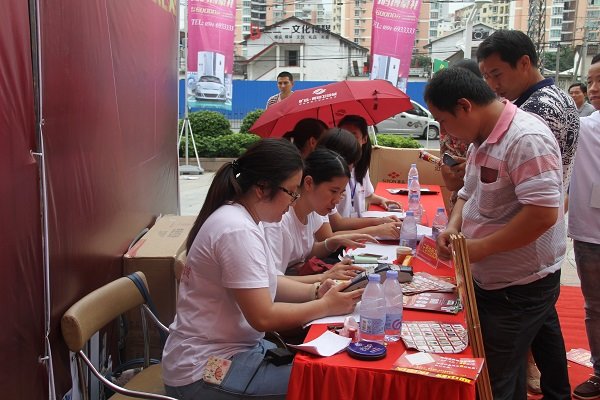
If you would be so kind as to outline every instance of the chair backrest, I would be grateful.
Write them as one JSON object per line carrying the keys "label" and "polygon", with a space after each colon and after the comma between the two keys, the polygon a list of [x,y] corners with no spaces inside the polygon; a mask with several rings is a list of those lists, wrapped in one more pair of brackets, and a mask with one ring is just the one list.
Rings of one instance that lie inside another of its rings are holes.
{"label": "chair backrest", "polygon": [[[95,290],[84,297],[71,306],[62,317],[61,326],[63,337],[69,349],[74,352],[81,350],[94,333],[98,331],[126,311],[140,306],[145,303],[142,295],[131,279],[122,277]],[[148,288],[146,278],[142,272],[136,272],[144,284]]]}

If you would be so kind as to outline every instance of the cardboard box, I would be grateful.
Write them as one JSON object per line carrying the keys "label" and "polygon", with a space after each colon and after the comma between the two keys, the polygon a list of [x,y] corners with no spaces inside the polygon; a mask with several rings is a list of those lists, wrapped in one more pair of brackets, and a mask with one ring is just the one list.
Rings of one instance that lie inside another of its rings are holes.
{"label": "cardboard box", "polygon": [[[385,182],[406,184],[408,172],[412,163],[416,163],[419,173],[419,183],[424,184],[438,185],[442,188],[442,193],[447,210],[448,208],[450,194],[445,185],[439,167],[429,162],[419,159],[420,149],[415,149],[393,148],[378,146],[374,146],[373,149],[370,167],[370,177],[374,186],[378,182]],[[439,157],[439,149],[426,149],[427,152]]]}
{"label": "cardboard box", "polygon": [[[187,238],[196,218],[195,216],[182,216],[166,215],[157,220],[147,233],[124,255],[123,272],[125,276],[133,272],[140,271],[144,273],[148,283],[150,296],[155,306],[159,318],[164,325],[169,326],[174,319],[176,306],[177,294],[176,269],[180,269],[185,260]],[[143,339],[140,312],[131,312],[126,315],[128,332],[125,347],[125,355],[127,360],[143,357]],[[162,351],[158,333],[153,322],[148,321],[151,343],[151,358],[160,358]]]}

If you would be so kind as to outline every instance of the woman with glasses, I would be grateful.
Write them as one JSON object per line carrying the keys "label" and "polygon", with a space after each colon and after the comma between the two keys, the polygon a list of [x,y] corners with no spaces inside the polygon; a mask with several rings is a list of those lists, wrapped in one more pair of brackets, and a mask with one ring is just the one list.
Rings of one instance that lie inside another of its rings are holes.
{"label": "woman with glasses", "polygon": [[[337,152],[324,148],[318,148],[305,159],[305,166],[297,200],[290,208],[279,223],[264,224],[268,242],[276,256],[277,263],[281,272],[298,275],[298,270],[312,257],[324,258],[341,247],[364,247],[364,242],[377,242],[371,235],[357,233],[328,237],[323,217],[332,212],[340,201],[350,176],[350,172],[347,163]],[[313,275],[294,276],[290,278],[308,283],[321,282],[327,279],[352,279],[362,268],[351,265],[347,262],[336,263],[333,268],[323,273]]]}
{"label": "woman with glasses", "polygon": [[188,238],[188,254],[180,284],[176,316],[163,352],[162,369],[167,394],[179,399],[236,399],[253,396],[262,398],[285,399],[291,364],[276,366],[265,359],[266,350],[275,346],[264,340],[264,332],[294,328],[316,318],[352,312],[363,291],[341,292],[348,284],[333,285],[332,279],[320,285],[300,283],[279,274],[265,236],[262,222],[278,222],[294,200],[302,177],[302,160],[294,145],[285,140],[265,139],[254,144],[237,160],[224,166],[216,173],[203,206]]}

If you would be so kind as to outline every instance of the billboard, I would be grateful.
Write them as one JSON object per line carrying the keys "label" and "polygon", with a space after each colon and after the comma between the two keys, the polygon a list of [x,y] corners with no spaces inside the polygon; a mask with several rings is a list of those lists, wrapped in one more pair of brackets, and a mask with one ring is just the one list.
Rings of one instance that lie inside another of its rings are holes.
{"label": "billboard", "polygon": [[188,25],[186,99],[189,110],[194,111],[209,109],[231,110],[232,98],[233,47],[234,41],[235,15],[235,0],[189,0],[188,5],[187,27]]}
{"label": "billboard", "polygon": [[372,21],[372,35],[371,50],[372,54],[371,73],[371,79],[386,79],[401,90],[406,91],[415,36],[421,4],[421,0],[375,0],[373,8]]}

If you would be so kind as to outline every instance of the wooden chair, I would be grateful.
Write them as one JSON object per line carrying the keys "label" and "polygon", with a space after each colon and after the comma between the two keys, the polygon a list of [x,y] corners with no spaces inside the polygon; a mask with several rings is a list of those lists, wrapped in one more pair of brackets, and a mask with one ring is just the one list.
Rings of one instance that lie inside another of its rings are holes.
{"label": "wooden chair", "polygon": [[[160,329],[168,333],[168,328],[164,326],[150,310],[142,293],[144,288],[147,294],[148,287],[146,279],[142,272],[137,272],[128,277],[122,277],[103,286],[90,293],[71,306],[62,317],[61,326],[63,337],[69,349],[76,354],[79,376],[85,376],[83,363],[101,383],[116,393],[110,399],[119,400],[136,398],[166,400],[176,400],[171,397],[166,396],[162,378],[161,364],[150,365],[148,332],[146,316],[150,318]],[[101,374],[94,366],[82,350],[92,335],[127,311],[136,308],[141,308],[144,342],[144,365],[142,370],[137,374],[123,387],[115,384]],[[80,380],[83,399],[88,400],[88,392],[85,380]],[[143,286],[139,290],[134,280]]]}

